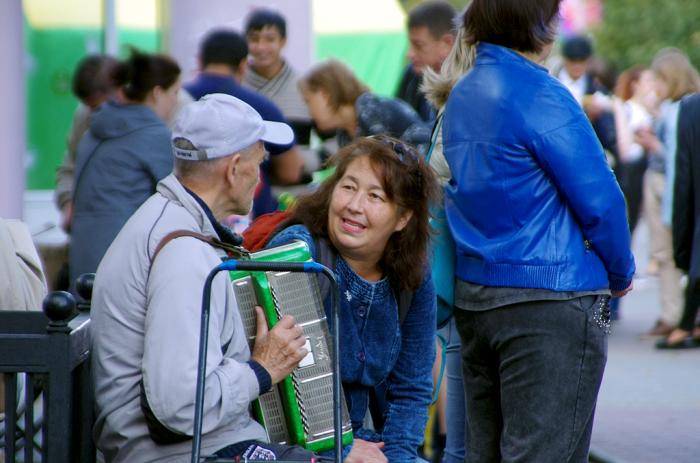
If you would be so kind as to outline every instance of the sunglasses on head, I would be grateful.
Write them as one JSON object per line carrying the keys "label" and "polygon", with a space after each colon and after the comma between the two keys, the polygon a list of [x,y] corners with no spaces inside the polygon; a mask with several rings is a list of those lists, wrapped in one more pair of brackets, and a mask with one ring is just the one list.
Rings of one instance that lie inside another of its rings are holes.
{"label": "sunglasses on head", "polygon": [[383,135],[372,135],[367,138],[378,141],[383,144],[390,147],[402,163],[412,162],[416,162],[418,158],[415,149],[399,140]]}

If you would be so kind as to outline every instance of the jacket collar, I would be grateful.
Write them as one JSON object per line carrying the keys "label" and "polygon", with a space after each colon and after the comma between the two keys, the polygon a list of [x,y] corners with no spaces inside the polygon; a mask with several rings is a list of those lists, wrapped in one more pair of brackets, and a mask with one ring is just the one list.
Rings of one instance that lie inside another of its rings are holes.
{"label": "jacket collar", "polygon": [[529,67],[533,69],[547,73],[549,73],[547,68],[531,61],[518,53],[514,50],[509,48],[494,44],[485,42],[481,42],[477,47],[477,55],[476,64],[511,63],[517,65]]}
{"label": "jacket collar", "polygon": [[202,233],[208,236],[216,237],[222,242],[236,246],[240,246],[243,240],[241,236],[235,233],[216,219],[210,208],[198,195],[181,184],[174,174],[170,174],[158,183],[157,188],[157,192],[161,194],[166,198],[177,202],[183,206],[196,220]]}
{"label": "jacket collar", "polygon": [[194,196],[188,193],[186,188],[181,184],[174,174],[170,174],[159,182],[157,186],[156,191],[162,195],[167,199],[178,203],[188,211],[196,221],[203,234],[214,237],[218,237],[218,234],[212,222],[206,212]]}

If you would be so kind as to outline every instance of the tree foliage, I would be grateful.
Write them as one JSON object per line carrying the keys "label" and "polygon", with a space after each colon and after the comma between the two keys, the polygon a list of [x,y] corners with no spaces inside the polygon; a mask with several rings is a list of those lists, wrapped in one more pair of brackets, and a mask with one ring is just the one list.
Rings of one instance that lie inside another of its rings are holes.
{"label": "tree foliage", "polygon": [[700,0],[604,0],[603,23],[593,31],[596,41],[597,55],[610,61],[621,70],[636,64],[649,65],[657,51],[665,47],[676,47],[685,52],[696,67],[700,67]]}

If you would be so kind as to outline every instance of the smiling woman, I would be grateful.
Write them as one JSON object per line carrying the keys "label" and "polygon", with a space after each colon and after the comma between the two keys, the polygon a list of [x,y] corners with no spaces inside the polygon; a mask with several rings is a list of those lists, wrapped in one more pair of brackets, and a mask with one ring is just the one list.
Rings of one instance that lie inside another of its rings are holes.
{"label": "smiling woman", "polygon": [[[341,374],[356,441],[384,442],[384,454],[389,461],[415,461],[417,447],[422,441],[432,389],[432,367],[434,355],[435,295],[427,259],[429,238],[428,211],[438,192],[436,179],[416,151],[395,139],[380,136],[359,139],[339,151],[330,161],[336,171],[314,192],[299,199],[292,213],[295,224],[282,230],[270,241],[269,246],[276,246],[295,240],[305,240],[315,257],[321,241],[328,242],[336,255],[334,268],[341,294]],[[370,398],[378,401],[378,414],[372,413],[374,429],[367,429],[363,425]],[[402,301],[406,301],[407,311],[403,314]]]}

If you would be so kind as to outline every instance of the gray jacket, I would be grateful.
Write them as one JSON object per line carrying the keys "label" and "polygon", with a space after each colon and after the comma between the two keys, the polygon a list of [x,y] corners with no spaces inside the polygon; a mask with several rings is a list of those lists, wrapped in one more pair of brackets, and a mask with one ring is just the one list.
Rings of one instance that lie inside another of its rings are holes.
{"label": "gray jacket", "polygon": [[170,141],[170,131],[159,117],[147,105],[137,104],[121,105],[109,102],[104,104],[93,114],[90,127],[80,142],[76,159],[73,216],[69,259],[72,283],[82,273],[95,271],[102,257],[119,230],[140,205],[153,194],[157,183],[172,171],[173,159]]}
{"label": "gray jacket", "polygon": [[[196,239],[187,237],[175,239],[164,247],[150,267],[150,257],[163,237],[173,230],[185,229],[216,237],[212,224],[201,208],[174,176],[170,175],[158,184],[157,191],[126,223],[108,250],[97,271],[92,302],[92,362],[97,416],[94,433],[97,444],[108,462],[189,461],[191,440],[177,444],[159,446],[151,440],[140,404],[142,381],[148,405],[161,424],[178,433],[192,434],[202,291],[206,276],[221,260],[222,252]],[[228,274],[221,273],[215,278],[212,291],[202,446],[203,455],[210,454],[230,444],[250,439],[265,440],[265,431],[249,415],[249,403],[259,396],[259,384],[253,371],[246,362],[251,357]]]}

